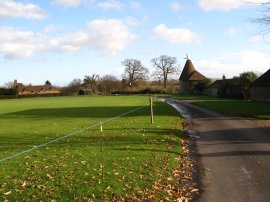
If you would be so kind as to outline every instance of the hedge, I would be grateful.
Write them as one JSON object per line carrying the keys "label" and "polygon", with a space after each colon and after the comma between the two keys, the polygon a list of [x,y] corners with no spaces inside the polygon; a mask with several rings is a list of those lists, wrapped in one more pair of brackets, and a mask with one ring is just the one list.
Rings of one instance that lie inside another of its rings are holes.
{"label": "hedge", "polygon": [[17,89],[11,88],[0,88],[0,95],[17,95]]}

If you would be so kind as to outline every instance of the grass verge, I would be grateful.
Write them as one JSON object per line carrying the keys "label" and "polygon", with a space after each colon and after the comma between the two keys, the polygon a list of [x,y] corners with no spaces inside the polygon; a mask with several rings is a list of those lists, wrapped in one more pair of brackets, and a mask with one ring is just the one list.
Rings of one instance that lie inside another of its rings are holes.
{"label": "grass verge", "polygon": [[270,119],[270,102],[255,102],[247,100],[239,100],[225,99],[213,97],[206,96],[186,95],[171,95],[170,97],[182,100],[191,100],[193,104],[212,110],[220,112],[225,114],[242,117],[247,117],[263,119]]}

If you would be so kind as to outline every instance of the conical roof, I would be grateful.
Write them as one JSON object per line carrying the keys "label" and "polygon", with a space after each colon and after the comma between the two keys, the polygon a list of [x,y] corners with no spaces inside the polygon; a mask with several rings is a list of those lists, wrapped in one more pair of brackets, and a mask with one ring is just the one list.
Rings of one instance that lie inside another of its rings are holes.
{"label": "conical roof", "polygon": [[207,78],[199,72],[195,70],[191,75],[190,75],[188,80],[191,81],[199,81],[204,80]]}
{"label": "conical roof", "polygon": [[270,86],[270,68],[269,70],[259,77],[252,85],[254,87],[266,87]]}
{"label": "conical roof", "polygon": [[184,68],[179,79],[180,80],[184,81],[188,81],[191,75],[195,70],[194,66],[191,60],[189,59],[188,58],[185,64]]}

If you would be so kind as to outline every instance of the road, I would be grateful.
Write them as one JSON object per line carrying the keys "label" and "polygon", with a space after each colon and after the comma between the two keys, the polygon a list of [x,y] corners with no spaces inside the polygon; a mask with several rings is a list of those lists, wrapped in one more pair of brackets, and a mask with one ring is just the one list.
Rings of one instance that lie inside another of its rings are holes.
{"label": "road", "polygon": [[270,127],[266,127],[259,126],[252,120],[227,116],[189,104],[187,101],[168,100],[168,102],[173,103],[183,114],[191,123],[190,133],[196,140],[196,144],[195,155],[199,165],[200,196],[195,200],[202,202],[255,202],[263,202],[270,201]]}

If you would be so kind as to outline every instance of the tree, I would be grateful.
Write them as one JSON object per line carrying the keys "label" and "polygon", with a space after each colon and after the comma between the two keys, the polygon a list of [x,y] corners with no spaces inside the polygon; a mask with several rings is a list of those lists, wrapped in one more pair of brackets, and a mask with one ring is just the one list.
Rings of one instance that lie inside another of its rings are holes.
{"label": "tree", "polygon": [[263,9],[262,8],[260,17],[255,18],[251,19],[252,22],[257,23],[261,25],[267,27],[262,31],[267,32],[269,32],[270,20],[270,2],[266,3],[262,3]]}
{"label": "tree", "polygon": [[149,70],[143,66],[143,65],[140,60],[134,59],[125,59],[122,63],[122,64],[125,68],[123,76],[123,79],[126,79],[129,84],[129,85],[133,85],[137,80],[143,80],[148,78],[148,76]]}
{"label": "tree", "polygon": [[66,89],[67,92],[65,93],[70,94],[74,94],[78,95],[79,91],[81,87],[82,82],[81,79],[73,79],[68,85]]}
{"label": "tree", "polygon": [[48,80],[46,80],[45,85],[50,86],[52,85],[50,81]]}
{"label": "tree", "polygon": [[168,76],[172,74],[177,72],[176,62],[177,63],[176,57],[172,57],[165,55],[161,55],[160,57],[154,58],[151,61],[153,65],[154,68],[156,69],[152,75],[154,77],[160,79],[161,77],[163,81],[163,85],[165,89],[167,86],[167,84]]}
{"label": "tree", "polygon": [[98,86],[99,86],[101,92],[105,93],[103,94],[107,94],[109,95],[113,92],[119,91],[120,89],[120,81],[118,81],[116,77],[112,75],[108,74],[109,75],[104,75],[101,79]]}
{"label": "tree", "polygon": [[251,85],[258,77],[258,76],[255,72],[249,71],[241,73],[239,77],[239,81],[242,86],[244,95],[244,99],[247,99],[248,97],[248,93],[250,89]]}
{"label": "tree", "polygon": [[90,90],[93,92],[91,93],[96,93],[96,89],[99,81],[100,81],[100,76],[97,74],[93,74],[90,76],[85,76],[83,82],[83,86],[90,88]]}
{"label": "tree", "polygon": [[14,82],[10,81],[9,81],[4,84],[4,88],[6,88],[11,89],[15,87],[14,84]]}

